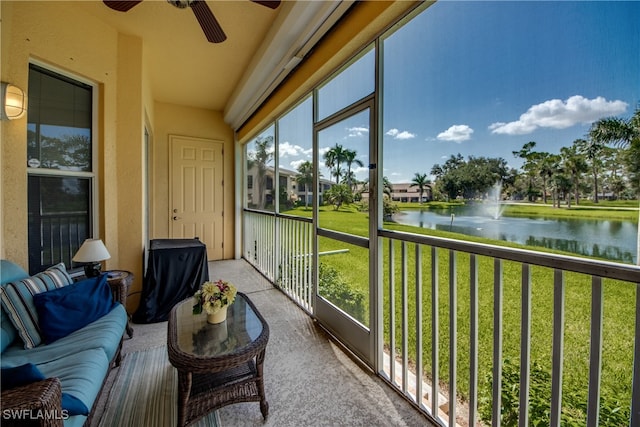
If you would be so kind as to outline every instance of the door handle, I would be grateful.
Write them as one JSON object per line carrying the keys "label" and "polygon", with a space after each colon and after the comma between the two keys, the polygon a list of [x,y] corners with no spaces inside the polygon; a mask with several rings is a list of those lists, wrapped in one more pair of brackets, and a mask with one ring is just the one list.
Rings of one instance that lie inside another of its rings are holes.
{"label": "door handle", "polygon": [[180,219],[178,216],[173,216],[173,220],[177,220]]}

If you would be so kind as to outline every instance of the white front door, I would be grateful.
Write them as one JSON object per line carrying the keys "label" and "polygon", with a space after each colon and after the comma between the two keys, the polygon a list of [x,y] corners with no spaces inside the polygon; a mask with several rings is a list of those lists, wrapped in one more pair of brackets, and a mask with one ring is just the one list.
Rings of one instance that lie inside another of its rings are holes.
{"label": "white front door", "polygon": [[170,214],[169,221],[171,238],[179,238],[183,239],[198,237],[206,246],[209,261],[223,259],[224,231],[223,218],[223,141],[212,140],[182,136],[170,135],[170,192]]}

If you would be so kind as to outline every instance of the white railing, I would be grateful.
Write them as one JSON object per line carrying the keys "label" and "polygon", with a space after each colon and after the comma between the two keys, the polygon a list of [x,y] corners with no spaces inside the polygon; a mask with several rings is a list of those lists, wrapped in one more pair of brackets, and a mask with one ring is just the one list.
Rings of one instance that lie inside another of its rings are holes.
{"label": "white railing", "polygon": [[[479,347],[482,343],[478,337],[481,324],[492,327],[491,360],[491,425],[499,426],[503,417],[503,354],[505,298],[504,293],[505,269],[508,265],[510,276],[519,268],[520,298],[515,301],[511,296],[508,300],[509,310],[517,309],[520,318],[519,337],[519,379],[516,385],[517,426],[529,426],[531,390],[532,298],[534,288],[548,285],[532,281],[532,269],[547,269],[552,283],[552,319],[535,319],[539,323],[550,323],[551,392],[548,410],[550,426],[560,426],[563,400],[563,386],[564,352],[574,351],[565,341],[565,277],[577,273],[591,277],[591,289],[584,289],[583,299],[591,293],[590,327],[588,353],[583,355],[589,366],[586,395],[584,425],[600,426],[600,389],[603,364],[603,279],[612,280],[612,286],[626,286],[634,296],[633,304],[635,317],[628,322],[632,337],[629,344],[632,362],[626,371],[630,373],[627,384],[631,389],[631,398],[621,404],[621,408],[631,412],[625,425],[640,426],[640,267],[455,240],[384,230],[377,234],[383,240],[384,256],[388,261],[387,276],[382,279],[388,295],[402,295],[397,305],[394,298],[388,298],[388,339],[389,360],[398,362],[385,364],[382,375],[408,398],[443,425],[461,424],[475,426],[479,421],[478,389],[483,380],[479,378]],[[487,290],[487,286],[479,286],[480,267],[493,269],[489,295],[483,295],[480,289]],[[461,364],[465,366],[469,387],[460,391],[458,380]],[[425,348],[424,314],[430,317],[430,348]],[[479,300],[492,299],[492,313],[479,313]],[[469,304],[469,319],[458,319],[458,311],[462,300]],[[464,362],[458,350],[461,338],[465,344]],[[449,366],[440,366],[440,355],[447,355]],[[409,340],[416,342],[415,353],[410,355]],[[440,296],[444,280],[447,297],[443,302]],[[448,319],[439,318],[443,307],[447,308]],[[425,292],[429,292],[430,307],[424,306]],[[464,256],[469,266],[461,266],[458,260]],[[457,283],[460,276],[468,278],[469,283]],[[429,372],[423,372],[424,362],[429,360]],[[463,286],[469,297],[458,293]],[[411,297],[415,299],[410,310],[408,302]],[[429,271],[423,272],[424,265],[430,265]],[[504,425],[516,425],[512,419]],[[461,393],[466,397],[460,404]],[[444,399],[441,388],[446,388]],[[446,382],[441,379],[444,370]],[[424,387],[429,390],[425,398]],[[416,319],[410,325],[409,318]]]}
{"label": "white railing", "polygon": [[244,210],[243,221],[244,225],[243,240],[243,257],[307,312],[313,313],[312,262],[312,223],[310,219],[279,214],[261,212],[248,210]]}
{"label": "white railing", "polygon": [[[588,344],[583,359],[588,366],[588,376],[585,380],[585,426],[607,425],[601,413],[601,379],[603,368],[608,362],[603,350],[604,330],[614,334],[604,321],[605,289],[625,289],[630,296],[631,314],[625,332],[628,336],[629,366],[623,366],[631,398],[621,404],[622,410],[630,413],[627,426],[640,426],[640,267],[587,259],[393,231],[381,230],[377,233],[381,242],[385,266],[380,268],[386,302],[384,308],[385,352],[383,366],[379,374],[419,408],[441,425],[480,425],[479,387],[485,384],[480,358],[481,346],[490,359],[490,417],[492,426],[509,425],[528,426],[532,417],[532,366],[537,366],[531,355],[533,337],[542,334],[549,337],[550,397],[546,411],[551,426],[562,426],[564,355],[580,351],[572,339],[565,341],[566,329],[577,325],[566,321],[566,278],[576,274],[589,278],[587,287],[577,298],[590,300],[590,313],[578,327],[588,328]],[[243,257],[308,312],[313,314],[311,263],[312,243],[312,225],[310,219],[244,210]],[[517,421],[503,419],[503,370],[505,333],[508,340],[517,339],[518,380],[515,385]],[[532,293],[538,295],[546,290],[552,307],[549,319],[532,318]],[[519,325],[505,329],[505,310],[515,311]],[[479,331],[491,328],[489,343],[479,338]],[[462,305],[468,305],[468,318],[459,318]],[[513,276],[517,276],[517,299],[512,294]],[[509,296],[505,297],[505,281],[509,282]],[[487,313],[487,299],[491,310]]]}

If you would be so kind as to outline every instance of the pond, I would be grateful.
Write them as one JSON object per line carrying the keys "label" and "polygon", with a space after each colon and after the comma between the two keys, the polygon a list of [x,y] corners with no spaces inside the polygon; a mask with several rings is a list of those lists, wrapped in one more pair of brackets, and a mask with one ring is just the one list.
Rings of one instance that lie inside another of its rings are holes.
{"label": "pond", "polygon": [[636,264],[637,226],[633,221],[563,218],[521,217],[509,217],[492,213],[485,213],[473,207],[462,206],[447,210],[413,210],[401,211],[393,216],[393,221],[400,224],[453,232],[469,235],[517,243],[535,247],[541,247],[565,251],[576,255],[597,257],[619,262]]}

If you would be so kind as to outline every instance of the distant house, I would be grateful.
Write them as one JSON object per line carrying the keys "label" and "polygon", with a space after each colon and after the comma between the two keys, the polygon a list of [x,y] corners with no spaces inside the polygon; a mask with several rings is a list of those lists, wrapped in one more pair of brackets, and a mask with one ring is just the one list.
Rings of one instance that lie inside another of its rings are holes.
{"label": "distant house", "polygon": [[[296,181],[297,171],[279,168],[279,186],[281,193],[286,188],[287,200],[293,204],[297,202],[304,204],[305,195],[308,198],[307,205],[312,206],[314,194],[311,188],[307,194],[305,184],[298,184]],[[259,207],[261,194],[258,188],[258,174],[257,167],[254,165],[248,172],[246,177],[247,193],[247,202],[249,207]],[[274,167],[267,167],[265,172],[264,181],[264,207],[274,204]],[[320,178],[319,189],[320,204],[322,204],[322,197],[323,193],[334,185],[331,181]]]}
{"label": "distant house", "polygon": [[[408,183],[395,183],[391,185],[391,197],[392,201],[399,202],[420,203],[420,193],[419,188]],[[427,202],[432,200],[432,189],[425,186],[422,198],[422,202]],[[359,189],[361,192],[363,200],[368,200],[369,196],[368,189],[364,186],[360,186]]]}
{"label": "distant house", "polygon": [[391,197],[393,201],[402,202],[409,202],[414,203],[427,202],[432,199],[431,187],[425,187],[422,196],[422,200],[420,200],[420,189],[416,186],[409,183],[396,183],[391,185],[392,192]]}

